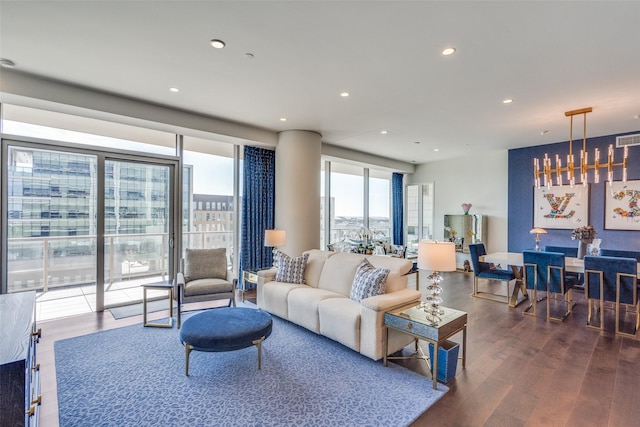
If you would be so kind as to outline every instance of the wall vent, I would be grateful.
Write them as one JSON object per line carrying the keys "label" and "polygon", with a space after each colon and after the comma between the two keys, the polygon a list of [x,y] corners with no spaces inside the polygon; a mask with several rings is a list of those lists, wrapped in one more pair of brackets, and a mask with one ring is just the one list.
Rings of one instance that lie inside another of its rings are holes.
{"label": "wall vent", "polygon": [[640,134],[636,134],[632,135],[620,136],[616,137],[616,147],[632,146],[639,145],[640,145]]}

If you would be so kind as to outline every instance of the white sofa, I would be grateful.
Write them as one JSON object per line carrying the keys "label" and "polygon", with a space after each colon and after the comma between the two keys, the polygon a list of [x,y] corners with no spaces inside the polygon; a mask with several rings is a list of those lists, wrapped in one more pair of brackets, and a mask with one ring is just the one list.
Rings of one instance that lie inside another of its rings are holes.
{"label": "white sofa", "polygon": [[[374,360],[380,360],[383,356],[385,335],[384,324],[384,313],[402,305],[420,302],[420,292],[407,288],[407,274],[412,269],[412,262],[407,259],[316,250],[310,250],[304,276],[306,284],[294,284],[274,281],[275,269],[259,271],[257,290],[257,303],[259,307],[275,315],[339,342],[352,349]],[[384,294],[366,298],[359,302],[350,299],[350,292],[357,268],[365,256],[375,268],[386,268],[390,270],[387,280]],[[389,330],[389,354],[397,351],[413,341],[410,336]]]}

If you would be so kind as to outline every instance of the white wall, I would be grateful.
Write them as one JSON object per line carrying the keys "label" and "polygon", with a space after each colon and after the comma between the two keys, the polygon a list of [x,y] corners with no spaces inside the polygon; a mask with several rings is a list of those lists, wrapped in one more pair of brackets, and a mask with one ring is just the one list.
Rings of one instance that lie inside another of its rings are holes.
{"label": "white wall", "polygon": [[508,151],[487,153],[483,155],[418,165],[414,174],[408,175],[406,183],[415,184],[434,182],[435,207],[434,218],[434,238],[441,241],[444,236],[444,214],[463,214],[461,203],[472,203],[470,213],[488,215],[488,236],[486,244],[488,252],[507,251],[508,207]]}

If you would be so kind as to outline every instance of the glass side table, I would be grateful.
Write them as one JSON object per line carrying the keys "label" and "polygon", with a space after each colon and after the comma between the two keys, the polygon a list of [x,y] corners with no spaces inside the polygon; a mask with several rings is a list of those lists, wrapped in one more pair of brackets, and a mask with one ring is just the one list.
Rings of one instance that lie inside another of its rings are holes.
{"label": "glass side table", "polygon": [[[155,327],[172,328],[173,322],[173,303],[174,289],[173,280],[169,280],[171,281],[156,283],[142,284],[143,290],[143,326],[148,327]],[[147,321],[147,305],[148,301],[147,294],[148,290],[164,290],[168,292],[169,308],[169,316],[168,323],[155,323]]]}
{"label": "glass side table", "polygon": [[244,270],[242,275],[241,290],[240,288],[241,294],[241,299],[243,303],[245,300],[245,295],[247,284],[248,283],[254,284],[257,287],[259,275],[257,270]]}
{"label": "glass side table", "polygon": [[385,313],[384,324],[386,331],[384,346],[384,366],[387,366],[387,360],[401,357],[388,357],[388,339],[389,329],[396,330],[414,337],[417,345],[417,340],[423,340],[431,343],[434,347],[433,357],[431,361],[433,389],[437,389],[438,358],[439,348],[450,337],[460,332],[463,332],[462,359],[462,368],[464,369],[466,364],[467,332],[467,313],[441,306],[445,312],[440,322],[435,325],[426,318],[426,314],[419,304],[413,303]]}

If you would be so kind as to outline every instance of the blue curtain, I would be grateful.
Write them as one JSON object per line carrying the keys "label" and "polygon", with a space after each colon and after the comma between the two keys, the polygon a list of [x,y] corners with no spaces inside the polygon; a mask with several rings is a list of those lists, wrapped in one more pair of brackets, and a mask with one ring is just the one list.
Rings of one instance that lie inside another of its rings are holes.
{"label": "blue curtain", "polygon": [[244,152],[242,218],[239,275],[239,280],[242,279],[242,271],[266,269],[271,267],[273,258],[272,253],[272,248],[264,246],[264,230],[274,228],[275,192],[275,151],[245,146]]}
{"label": "blue curtain", "polygon": [[404,225],[403,221],[404,217],[403,208],[403,174],[399,173],[392,173],[392,210],[393,232],[393,244],[398,245],[404,245]]}

